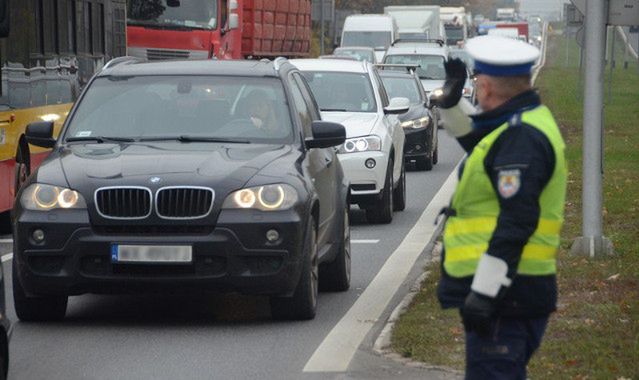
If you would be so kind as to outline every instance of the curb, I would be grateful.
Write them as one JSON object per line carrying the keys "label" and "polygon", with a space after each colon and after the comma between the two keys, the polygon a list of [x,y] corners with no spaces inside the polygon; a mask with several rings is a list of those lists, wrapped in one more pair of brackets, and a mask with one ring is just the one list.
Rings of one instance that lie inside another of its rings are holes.
{"label": "curb", "polygon": [[[428,276],[431,272],[431,268],[429,268],[417,278],[410,287],[409,291],[392,312],[384,327],[375,341],[373,345],[373,351],[379,355],[411,368],[417,368],[440,371],[454,375],[463,375],[463,372],[448,367],[432,365],[404,357],[400,354],[392,350],[391,345],[392,330],[402,314],[407,310],[415,296],[419,293],[422,283]],[[424,260],[426,265],[438,262],[441,254],[442,248],[441,242],[435,242],[431,251],[428,259]],[[444,229],[440,227],[438,232],[434,237],[435,239],[439,237]],[[443,222],[440,226],[444,225]]]}

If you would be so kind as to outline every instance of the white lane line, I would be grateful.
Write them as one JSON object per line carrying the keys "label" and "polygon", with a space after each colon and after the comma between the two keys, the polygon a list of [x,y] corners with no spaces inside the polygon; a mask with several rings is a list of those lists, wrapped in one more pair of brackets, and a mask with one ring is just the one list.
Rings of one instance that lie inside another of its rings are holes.
{"label": "white lane line", "polygon": [[1,256],[1,260],[2,262],[6,262],[13,259],[13,253],[9,253]]}
{"label": "white lane line", "polygon": [[380,239],[351,239],[351,243],[354,244],[375,244],[379,243]]}
{"label": "white lane line", "polygon": [[4,239],[0,239],[0,243],[12,243],[13,241],[13,239],[9,238],[8,239],[2,238]]}
{"label": "white lane line", "polygon": [[440,209],[448,204],[457,182],[457,166],[424,211],[415,225],[408,233],[402,242],[387,260],[376,276],[349,310],[324,339],[304,367],[304,372],[342,372],[346,371],[355,353],[370,330],[380,317],[395,294],[408,275],[415,262],[431,239],[436,230],[434,222],[439,213]]}

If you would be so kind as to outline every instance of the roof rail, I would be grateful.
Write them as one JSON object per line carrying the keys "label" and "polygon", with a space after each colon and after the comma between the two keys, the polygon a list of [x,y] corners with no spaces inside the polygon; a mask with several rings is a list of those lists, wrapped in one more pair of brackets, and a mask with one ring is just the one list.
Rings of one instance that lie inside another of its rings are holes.
{"label": "roof rail", "polygon": [[287,58],[280,56],[278,57],[277,57],[273,60],[274,68],[278,72],[282,64],[288,61]]}
{"label": "roof rail", "polygon": [[417,64],[374,64],[375,67],[383,69],[386,68],[405,68],[408,73],[411,74],[415,71],[416,71],[416,69],[421,67],[421,65]]}
{"label": "roof rail", "polygon": [[119,57],[112,59],[105,64],[102,68],[102,70],[106,70],[106,69],[114,67],[120,64],[127,63],[136,63],[143,62],[144,60],[138,57],[128,56],[121,56],[123,57]]}
{"label": "roof rail", "polygon": [[412,38],[401,38],[396,40],[395,40],[392,45],[394,46],[399,43],[411,42],[426,43],[435,43],[439,45],[442,48],[445,44],[444,40],[440,39],[432,39]]}

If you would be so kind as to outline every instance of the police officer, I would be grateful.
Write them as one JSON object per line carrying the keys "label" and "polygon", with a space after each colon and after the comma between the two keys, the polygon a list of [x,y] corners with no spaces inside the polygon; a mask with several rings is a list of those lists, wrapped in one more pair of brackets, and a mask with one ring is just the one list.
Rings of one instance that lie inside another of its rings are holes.
{"label": "police officer", "polygon": [[466,379],[526,379],[526,366],[533,353],[539,346],[550,315],[556,308],[557,291],[556,276],[556,257],[563,217],[567,173],[563,139],[551,113],[531,86],[531,69],[539,54],[538,49],[521,41],[495,36],[480,36],[467,41],[466,48],[474,61],[476,95],[481,111],[477,112],[461,95],[466,76],[466,67],[460,60],[451,60],[446,64],[447,79],[443,89],[431,101],[438,106],[443,124],[468,153],[460,169],[459,182],[449,207],[444,210],[448,218],[445,228],[441,279],[438,290],[438,297],[443,308],[459,308],[466,332]]}

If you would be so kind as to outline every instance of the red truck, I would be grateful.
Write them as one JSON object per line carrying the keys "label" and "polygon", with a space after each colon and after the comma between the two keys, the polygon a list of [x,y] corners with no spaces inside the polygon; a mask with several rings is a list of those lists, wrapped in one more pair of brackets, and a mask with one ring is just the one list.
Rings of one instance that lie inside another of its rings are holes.
{"label": "red truck", "polygon": [[181,59],[211,59],[272,58],[277,56],[298,57],[305,57],[309,55],[311,34],[311,0],[128,0],[127,45],[128,54],[150,60]]}
{"label": "red truck", "polygon": [[529,41],[529,26],[527,22],[500,22],[496,24],[496,28],[510,28],[518,30],[518,38],[527,42]]}

